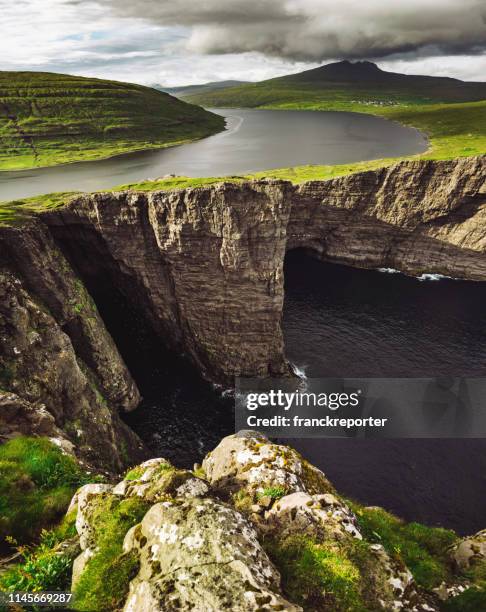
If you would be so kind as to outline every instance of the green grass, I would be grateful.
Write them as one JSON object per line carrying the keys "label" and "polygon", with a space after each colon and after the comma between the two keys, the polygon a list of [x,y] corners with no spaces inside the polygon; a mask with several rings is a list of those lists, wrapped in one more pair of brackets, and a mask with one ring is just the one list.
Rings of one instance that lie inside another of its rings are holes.
{"label": "green grass", "polygon": [[210,135],[224,128],[224,119],[205,110],[148,87],[111,81],[40,72],[0,72],[0,170],[13,170],[54,165],[76,161],[95,160],[131,151],[158,148],[187,142]]}
{"label": "green grass", "polygon": [[50,194],[37,196],[8,202],[0,202],[0,227],[3,225],[10,225],[21,222],[23,220],[28,218],[33,214],[50,210],[64,206],[76,193],[74,192],[59,192]]}
{"label": "green grass", "polygon": [[357,517],[361,531],[366,540],[382,544],[389,554],[403,560],[412,573],[418,584],[429,589],[440,585],[441,581],[450,581],[452,577],[450,563],[446,550],[458,540],[457,535],[452,531],[440,528],[433,528],[417,523],[405,523],[396,517],[382,509],[374,508],[364,508],[356,504],[350,504]]}
{"label": "green grass", "polygon": [[123,542],[126,532],[133,526],[140,522],[150,507],[148,503],[136,498],[130,498],[120,501],[119,497],[110,495],[99,499],[93,513],[92,524],[96,526],[96,554],[90,559],[75,588],[75,609],[91,612],[95,610],[110,610],[121,609],[127,594],[130,580],[135,576],[138,570],[138,559],[136,554],[123,554]]}
{"label": "green grass", "polygon": [[182,189],[190,187],[197,187],[215,184],[224,181],[235,182],[240,182],[245,178],[242,176],[237,176],[233,177],[213,177],[201,178],[179,177],[171,177],[153,181],[145,181],[120,185],[111,190],[116,192],[128,190],[144,191],[145,192],[157,190],[173,190]]}
{"label": "green grass", "polygon": [[0,446],[0,547],[8,545],[6,538],[13,538],[19,543],[28,542],[38,535],[42,529],[54,524],[65,513],[74,493],[79,486],[94,479],[83,472],[75,460],[61,451],[58,447],[45,438],[18,437]]}
{"label": "green grass", "polygon": [[62,520],[54,529],[42,531],[39,544],[33,547],[19,545],[18,550],[21,555],[21,562],[7,569],[0,577],[0,590],[7,591],[22,591],[31,592],[61,590],[69,590],[71,579],[71,569],[74,558],[79,552],[78,547],[74,546],[65,552],[57,550],[57,545],[64,541],[76,537],[75,525],[76,511],[73,511]]}
{"label": "green grass", "polygon": [[256,496],[257,500],[261,499],[265,497],[269,497],[274,500],[277,500],[281,498],[286,495],[287,491],[286,487],[280,486],[276,486],[274,487],[270,487],[264,488],[262,492],[258,492]]}
{"label": "green grass", "polygon": [[336,544],[319,543],[302,535],[296,535],[281,541],[274,540],[265,542],[267,551],[281,573],[283,590],[291,601],[302,606],[306,612],[317,612],[323,610],[332,610],[336,612],[358,612],[367,610],[362,594],[362,576],[356,563]]}

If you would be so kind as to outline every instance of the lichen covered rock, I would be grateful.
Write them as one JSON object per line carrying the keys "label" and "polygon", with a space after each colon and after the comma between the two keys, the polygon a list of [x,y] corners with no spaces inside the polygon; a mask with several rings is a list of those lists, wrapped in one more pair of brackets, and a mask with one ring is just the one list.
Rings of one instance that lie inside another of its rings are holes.
{"label": "lichen covered rock", "polygon": [[482,530],[476,534],[465,538],[455,545],[451,552],[452,559],[458,569],[463,571],[469,569],[478,564],[483,563],[486,565],[486,530]]}
{"label": "lichen covered rock", "polygon": [[335,539],[340,540],[350,535],[360,540],[362,536],[359,530],[356,518],[347,505],[331,494],[316,495],[312,496],[303,492],[297,492],[283,497],[276,502],[269,511],[265,513],[265,527],[268,532],[276,531],[282,537],[298,533],[304,533],[309,536]]}
{"label": "lichen covered rock", "polygon": [[244,431],[224,438],[216,448],[206,456],[203,462],[203,468],[212,487],[224,494],[245,493],[252,497],[258,494],[263,494],[267,491],[281,491],[285,493],[305,492],[310,494],[332,492],[334,488],[322,472],[310,464],[298,453],[289,447],[271,443],[264,435],[250,431]]}
{"label": "lichen covered rock", "polygon": [[[272,443],[264,436],[248,431],[225,438],[203,461],[207,481],[186,470],[178,469],[165,459],[153,459],[133,467],[117,485],[88,485],[79,489],[70,508],[77,510],[76,525],[82,551],[74,563],[72,584],[80,610],[113,609],[135,612],[194,610],[204,612],[293,610],[347,612],[438,612],[441,600],[465,596],[471,584],[462,576],[449,576],[449,584],[426,589],[404,562],[399,550],[390,546],[385,533],[381,543],[379,531],[370,534],[359,507],[339,496],[322,472],[307,464],[301,456],[290,448]],[[455,546],[450,555],[466,554],[469,568],[481,557],[484,532]],[[385,529],[406,525],[395,519],[385,525]],[[104,607],[93,608],[93,602],[101,600]],[[447,545],[441,553],[447,559]]]}
{"label": "lichen covered rock", "polygon": [[[82,552],[74,562],[72,586],[75,592],[86,589],[87,575],[106,553],[108,545],[100,535],[99,520],[108,513],[119,510],[121,504],[138,499],[150,507],[141,521],[115,536],[123,542],[123,549],[108,556],[108,563],[130,561],[139,571],[123,588],[129,589],[124,606],[124,610],[196,610],[299,610],[300,608],[288,602],[279,590],[280,576],[260,544],[256,530],[239,512],[217,499],[208,497],[209,485],[186,470],[177,470],[166,460],[154,458],[129,471],[124,480],[116,485],[87,485],[81,488],[73,499],[70,509],[77,509],[76,527],[79,535]],[[84,591],[80,601],[91,601]],[[102,571],[110,572],[104,565]]]}
{"label": "lichen covered rock", "polygon": [[130,591],[124,608],[126,612],[165,610],[299,610],[283,598],[279,590],[280,576],[259,543],[256,532],[243,516],[223,503],[212,499],[188,499],[181,502],[165,502],[154,505],[133,532],[128,534],[124,546],[125,552],[138,551],[140,560],[140,572],[130,585]]}

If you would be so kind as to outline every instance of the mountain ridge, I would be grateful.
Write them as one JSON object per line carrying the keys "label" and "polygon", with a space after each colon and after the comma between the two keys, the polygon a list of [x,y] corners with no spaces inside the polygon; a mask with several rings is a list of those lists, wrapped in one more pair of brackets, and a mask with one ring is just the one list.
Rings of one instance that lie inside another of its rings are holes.
{"label": "mountain ridge", "polygon": [[283,101],[293,101],[299,87],[299,94],[305,99],[305,94],[326,93],[334,100],[364,101],[385,99],[400,103],[426,103],[471,102],[486,99],[486,82],[463,81],[450,77],[419,75],[411,75],[386,71],[373,62],[365,61],[352,62],[343,60],[301,72],[220,90],[214,89],[199,93],[181,95],[184,100],[209,106],[231,106],[240,104],[244,106],[261,106]]}

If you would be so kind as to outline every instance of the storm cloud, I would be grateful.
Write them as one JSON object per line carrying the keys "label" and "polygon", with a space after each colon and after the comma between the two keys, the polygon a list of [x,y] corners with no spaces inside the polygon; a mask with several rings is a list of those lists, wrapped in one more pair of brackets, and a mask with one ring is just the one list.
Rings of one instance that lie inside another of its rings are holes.
{"label": "storm cloud", "polygon": [[392,56],[477,55],[486,51],[486,6],[483,0],[200,0],[101,0],[119,15],[145,18],[158,25],[188,27],[189,35],[186,43],[188,51],[205,54],[242,53],[256,51],[268,56],[311,62],[332,59],[386,58]]}

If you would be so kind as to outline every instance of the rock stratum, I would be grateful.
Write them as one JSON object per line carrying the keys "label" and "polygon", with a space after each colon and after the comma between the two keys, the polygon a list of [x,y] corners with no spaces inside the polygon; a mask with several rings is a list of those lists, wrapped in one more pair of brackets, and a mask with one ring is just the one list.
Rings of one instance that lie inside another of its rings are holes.
{"label": "rock stratum", "polygon": [[[143,447],[118,417],[120,412],[135,408],[141,397],[97,309],[99,292],[122,294],[164,344],[189,357],[207,379],[230,385],[235,376],[285,376],[291,373],[285,354],[281,325],[284,296],[283,262],[287,251],[301,247],[323,260],[367,268],[393,268],[411,275],[434,273],[474,280],[486,280],[486,156],[439,162],[425,161],[403,162],[389,168],[295,186],[289,182],[272,180],[226,182],[209,186],[170,191],[101,193],[77,196],[66,205],[0,229],[0,388],[18,396],[20,404],[27,402],[46,410],[82,457],[116,471]],[[1,411],[7,437],[23,429],[25,409]]]}

